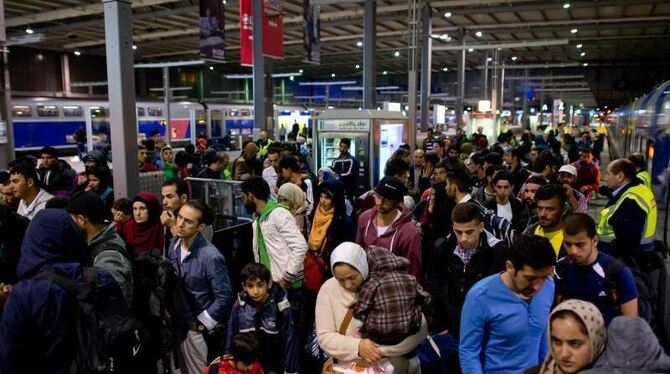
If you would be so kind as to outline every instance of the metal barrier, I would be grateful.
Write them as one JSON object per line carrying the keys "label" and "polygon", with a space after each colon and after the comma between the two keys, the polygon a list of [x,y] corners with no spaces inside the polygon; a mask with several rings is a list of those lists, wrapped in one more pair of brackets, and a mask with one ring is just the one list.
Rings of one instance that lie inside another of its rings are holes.
{"label": "metal barrier", "polygon": [[164,181],[163,171],[156,171],[154,172],[145,172],[139,174],[139,190],[153,193],[161,202],[161,188]]}
{"label": "metal barrier", "polygon": [[201,199],[213,209],[219,215],[227,217],[236,218],[244,217],[250,219],[251,215],[244,208],[244,195],[241,190],[241,181],[235,181],[189,177],[186,180],[191,184],[192,198]]}

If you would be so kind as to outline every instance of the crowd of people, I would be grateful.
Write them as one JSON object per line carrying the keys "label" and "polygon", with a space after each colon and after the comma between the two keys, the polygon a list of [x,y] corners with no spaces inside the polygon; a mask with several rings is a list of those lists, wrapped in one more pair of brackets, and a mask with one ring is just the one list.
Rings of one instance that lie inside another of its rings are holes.
{"label": "crowd of people", "polygon": [[[366,192],[359,180],[360,161],[349,153],[350,139],[339,139],[339,158],[317,170],[310,170],[310,147],[304,142],[272,140],[264,130],[256,142],[248,141],[232,163],[227,153],[214,150],[204,136],[185,150],[174,150],[157,133],[138,146],[138,172],[160,172],[164,178],[159,197],[145,190],[132,197],[115,197],[106,153],[94,150],[83,157],[85,171],[78,173],[51,147],[42,148],[39,160],[23,156],[0,173],[2,200],[0,207],[0,373],[134,372],[229,373],[332,373],[365,370],[370,373],[602,373],[606,372],[670,373],[670,361],[655,334],[658,310],[649,273],[662,267],[661,251],[655,244],[656,206],[642,154],[611,161],[606,168],[606,185],[601,185],[603,135],[564,125],[540,133],[503,131],[492,145],[480,129],[469,137],[459,127],[448,137],[436,126],[413,153],[405,144],[392,154],[378,183]],[[249,240],[254,260],[234,270],[229,260],[231,248],[213,245],[217,214],[201,200],[193,199],[189,177],[241,181],[245,210],[253,219]],[[597,194],[609,199],[597,221],[589,215],[589,202]]]}

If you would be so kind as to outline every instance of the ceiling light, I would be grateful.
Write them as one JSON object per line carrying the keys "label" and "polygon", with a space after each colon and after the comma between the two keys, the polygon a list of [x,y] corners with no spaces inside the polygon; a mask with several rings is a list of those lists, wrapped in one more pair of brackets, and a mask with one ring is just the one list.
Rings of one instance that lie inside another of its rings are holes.
{"label": "ceiling light", "polygon": [[388,74],[386,70],[385,69],[382,73],[383,75],[387,75]]}
{"label": "ceiling light", "polygon": [[516,61],[518,59],[517,56],[513,56],[511,59],[513,60],[511,61]]}
{"label": "ceiling light", "polygon": [[32,34],[35,32],[29,27],[28,26],[25,30],[26,33],[28,34]]}
{"label": "ceiling light", "polygon": [[577,44],[576,47],[577,49],[581,49],[583,45],[581,44]]}
{"label": "ceiling light", "polygon": [[582,57],[584,57],[586,54],[586,52],[583,52],[579,55]]}
{"label": "ceiling light", "polygon": [[304,72],[303,69],[299,69],[299,73],[302,74]]}
{"label": "ceiling light", "polygon": [[357,47],[361,47],[363,46],[363,42],[361,41],[359,41],[356,43]]}
{"label": "ceiling light", "polygon": [[331,76],[333,78],[336,76],[335,73],[332,73]]}
{"label": "ceiling light", "polygon": [[213,71],[214,69],[213,65],[212,67],[211,65],[209,68],[210,71]]}
{"label": "ceiling light", "polygon": [[399,51],[395,51],[394,53],[394,57],[400,57],[400,53]]}
{"label": "ceiling light", "polygon": [[135,45],[133,45],[132,48],[133,50],[137,50],[139,48]]}
{"label": "ceiling light", "polygon": [[81,52],[79,51],[74,51],[74,55],[76,56],[80,56],[81,54]]}
{"label": "ceiling light", "polygon": [[448,18],[452,16],[452,13],[450,12],[445,12],[444,15],[445,18]]}
{"label": "ceiling light", "polygon": [[447,66],[446,68],[445,66],[442,70],[443,72],[447,72],[448,70]]}
{"label": "ceiling light", "polygon": [[481,31],[477,31],[475,34],[476,37],[482,37],[483,33]]}
{"label": "ceiling light", "polygon": [[588,66],[588,63],[583,63],[583,66],[586,67]]}
{"label": "ceiling light", "polygon": [[573,34],[577,33],[578,31],[578,29],[574,28],[576,29],[572,29],[570,32]]}
{"label": "ceiling light", "polygon": [[360,65],[358,64],[356,64],[355,67],[356,69],[360,69]]}
{"label": "ceiling light", "polygon": [[472,52],[475,50],[473,48],[469,48],[468,51],[468,52]]}
{"label": "ceiling light", "polygon": [[488,57],[486,60],[488,62],[490,62],[494,59],[492,57]]}
{"label": "ceiling light", "polygon": [[441,34],[439,37],[439,39],[449,41],[451,39],[449,35],[447,34]]}
{"label": "ceiling light", "polygon": [[564,9],[568,9],[570,8],[570,4],[569,3],[565,3],[563,6]]}
{"label": "ceiling light", "polygon": [[292,75],[288,78],[292,81],[294,81],[294,76]]}

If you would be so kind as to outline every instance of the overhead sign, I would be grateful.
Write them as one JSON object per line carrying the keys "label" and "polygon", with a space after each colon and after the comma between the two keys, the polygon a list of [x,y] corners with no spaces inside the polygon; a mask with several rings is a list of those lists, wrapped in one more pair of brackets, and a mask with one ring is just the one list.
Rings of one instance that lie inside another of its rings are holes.
{"label": "overhead sign", "polygon": [[320,39],[320,5],[314,3],[314,0],[305,0],[303,4],[303,16],[304,20],[303,33],[303,43],[305,51],[305,62],[319,64],[321,59],[320,48],[321,44]]}
{"label": "overhead sign", "polygon": [[[262,29],[263,33],[263,55],[270,58],[281,59],[284,57],[283,41],[283,0],[264,0]],[[240,11],[240,42],[241,52],[240,59],[242,65],[253,66],[253,0],[240,0],[239,13]]]}
{"label": "overhead sign", "polygon": [[26,35],[15,36],[11,37],[7,40],[7,46],[14,46],[21,45],[38,43],[44,40],[44,34],[34,34],[30,35],[26,34]]}
{"label": "overhead sign", "polygon": [[224,46],[224,3],[219,0],[200,0],[199,15],[200,36],[199,40],[200,52],[200,57],[203,59],[219,61],[224,61],[224,55],[225,51]]}
{"label": "overhead sign", "polygon": [[319,120],[319,131],[341,131],[364,132],[368,132],[370,129],[370,121],[361,119],[362,120]]}

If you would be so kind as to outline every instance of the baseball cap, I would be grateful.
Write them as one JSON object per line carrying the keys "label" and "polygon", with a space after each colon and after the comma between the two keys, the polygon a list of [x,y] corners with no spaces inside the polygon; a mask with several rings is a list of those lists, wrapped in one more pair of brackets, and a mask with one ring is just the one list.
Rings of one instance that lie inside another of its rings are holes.
{"label": "baseball cap", "polygon": [[390,200],[401,202],[406,194],[407,190],[405,186],[399,178],[393,177],[383,177],[374,189],[374,192],[383,197]]}
{"label": "baseball cap", "polygon": [[562,165],[558,172],[560,173],[563,172],[570,174],[576,177],[577,176],[577,172],[576,168],[572,165]]}

